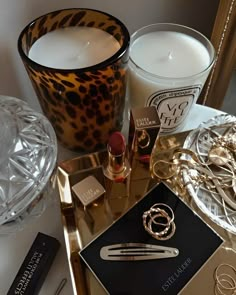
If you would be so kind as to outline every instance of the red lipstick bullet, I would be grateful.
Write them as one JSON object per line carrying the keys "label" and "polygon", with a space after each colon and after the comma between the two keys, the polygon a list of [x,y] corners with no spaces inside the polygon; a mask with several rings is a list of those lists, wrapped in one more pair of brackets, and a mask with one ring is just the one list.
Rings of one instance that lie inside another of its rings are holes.
{"label": "red lipstick bullet", "polygon": [[108,142],[107,149],[107,154],[108,158],[103,170],[105,178],[106,199],[109,208],[114,218],[121,216],[120,215],[124,212],[128,205],[129,187],[129,177],[131,169],[127,156],[126,142],[125,138],[121,132],[114,132],[110,137]]}
{"label": "red lipstick bullet", "polygon": [[108,162],[107,166],[104,171],[105,176],[114,181],[117,182],[123,181],[129,174],[131,169],[127,158],[126,151],[126,142],[125,138],[121,132],[115,132],[110,136],[107,147],[108,155]]}

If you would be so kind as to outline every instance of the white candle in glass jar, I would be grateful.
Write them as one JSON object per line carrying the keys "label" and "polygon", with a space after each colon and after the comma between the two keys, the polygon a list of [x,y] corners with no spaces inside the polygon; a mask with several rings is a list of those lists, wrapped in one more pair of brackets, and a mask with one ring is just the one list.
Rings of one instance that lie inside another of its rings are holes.
{"label": "white candle in glass jar", "polygon": [[[173,131],[179,127],[183,122],[191,107],[196,101],[209,73],[213,60],[212,55],[207,47],[200,40],[185,33],[171,30],[171,24],[167,24],[170,28],[170,30],[146,30],[143,34],[139,33],[133,35],[130,51],[129,74],[129,95],[131,108],[138,106],[145,106],[156,105],[162,124],[162,132],[168,132]],[[199,34],[205,42],[204,38],[208,41],[204,36],[194,30],[194,34]],[[150,28],[156,26],[151,24]],[[163,26],[165,24],[158,24]]]}
{"label": "white candle in glass jar", "polygon": [[89,27],[70,27],[58,29],[45,34],[34,43],[29,52],[29,58],[38,63],[45,66],[57,69],[70,69],[83,68],[95,65],[106,60],[116,53],[120,48],[119,42],[110,34],[100,29]]}

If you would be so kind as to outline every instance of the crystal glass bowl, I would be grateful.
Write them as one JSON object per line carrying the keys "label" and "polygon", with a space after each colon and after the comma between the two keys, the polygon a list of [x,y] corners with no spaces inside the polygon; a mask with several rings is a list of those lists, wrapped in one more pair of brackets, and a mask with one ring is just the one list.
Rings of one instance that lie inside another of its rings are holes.
{"label": "crystal glass bowl", "polygon": [[45,205],[45,198],[43,195],[46,189],[55,166],[57,157],[57,143],[54,131],[48,120],[41,114],[34,111],[23,101],[14,97],[0,96],[0,197],[0,234],[14,231],[22,227],[22,225],[29,216],[33,216],[41,214]]}
{"label": "crystal glass bowl", "polygon": [[[183,175],[184,183],[190,195],[201,210],[204,213],[214,222],[221,227],[234,234],[236,234],[236,210],[226,202],[223,196],[225,195],[235,203],[235,192],[234,183],[235,179],[228,166],[222,165],[214,166],[212,164],[205,166],[213,175],[215,177],[219,176],[224,177],[225,180],[232,181],[232,187],[227,188],[221,185],[221,192],[217,189],[207,187],[205,183],[198,184],[193,181],[192,176],[197,175],[195,169],[184,170]],[[209,152],[212,147],[214,140],[223,135],[226,135],[230,127],[236,124],[236,117],[228,114],[222,114],[214,117],[207,121],[200,124],[198,128],[191,131],[188,135],[184,143],[184,148],[189,149],[196,153],[203,164],[206,165],[209,161]],[[186,154],[183,159],[188,161],[188,157]],[[230,165],[234,165],[231,159]],[[233,172],[236,169],[232,166]]]}

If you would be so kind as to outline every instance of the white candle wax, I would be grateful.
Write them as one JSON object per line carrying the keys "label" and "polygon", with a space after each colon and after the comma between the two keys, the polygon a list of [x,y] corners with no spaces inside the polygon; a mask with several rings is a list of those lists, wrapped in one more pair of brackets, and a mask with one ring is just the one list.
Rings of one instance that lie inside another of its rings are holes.
{"label": "white candle wax", "polygon": [[120,44],[111,34],[99,29],[91,27],[68,27],[66,28],[58,29],[45,34],[34,43],[29,52],[29,58],[42,65],[45,66],[58,69],[71,69],[82,68],[92,66],[104,61],[116,53],[120,48]]}
{"label": "white candle wax", "polygon": [[138,37],[132,42],[130,50],[129,75],[129,89],[130,104],[131,108],[138,106],[145,106],[156,105],[158,109],[158,113],[162,122],[162,130],[168,132],[175,130],[183,121],[191,107],[198,97],[210,70],[206,70],[210,66],[212,59],[207,49],[201,42],[187,34],[173,31],[155,31],[146,33]]}
{"label": "white candle wax", "polygon": [[200,73],[208,67],[210,63],[210,56],[205,46],[197,40],[190,36],[177,32],[159,31],[161,32],[152,32],[142,36],[135,40],[131,47],[130,54],[133,61],[140,67],[146,71],[162,77],[173,78],[177,78],[188,77]]}

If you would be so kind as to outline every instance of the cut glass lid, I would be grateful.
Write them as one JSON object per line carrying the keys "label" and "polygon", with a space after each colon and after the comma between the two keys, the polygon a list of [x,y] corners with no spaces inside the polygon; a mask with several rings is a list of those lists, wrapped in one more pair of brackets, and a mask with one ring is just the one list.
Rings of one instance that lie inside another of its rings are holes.
{"label": "cut glass lid", "polygon": [[56,163],[57,155],[57,145],[56,136],[50,122],[40,113],[34,111],[23,101],[14,97],[0,96],[0,225],[15,219],[21,215],[41,194],[51,175]]}

